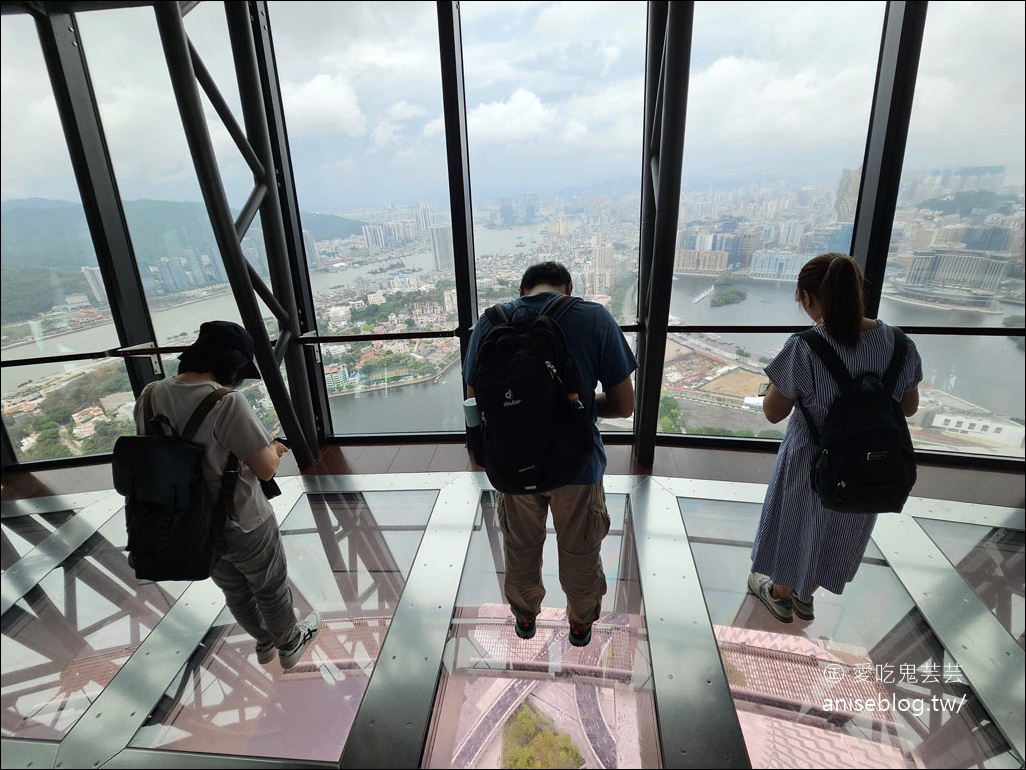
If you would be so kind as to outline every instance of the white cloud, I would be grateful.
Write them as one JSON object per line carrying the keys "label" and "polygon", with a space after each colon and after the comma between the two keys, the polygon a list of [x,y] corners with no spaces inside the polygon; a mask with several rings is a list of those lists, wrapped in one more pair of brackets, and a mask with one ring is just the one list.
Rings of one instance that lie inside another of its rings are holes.
{"label": "white cloud", "polygon": [[445,128],[444,119],[441,115],[427,122],[422,129],[422,135],[427,138],[433,138],[444,135]]}
{"label": "white cloud", "polygon": [[338,75],[319,74],[302,83],[282,82],[283,99],[290,133],[308,134],[342,133],[354,138],[362,135],[366,132],[367,119],[360,107],[357,93],[344,76]]}
{"label": "white cloud", "polygon": [[410,104],[407,100],[403,99],[390,107],[387,112],[388,117],[393,120],[402,121],[420,117],[426,114],[426,110],[421,106]]}
{"label": "white cloud", "polygon": [[479,105],[468,112],[468,133],[473,143],[511,143],[522,140],[535,138],[547,133],[556,126],[558,119],[558,109],[544,105],[538,96],[524,89],[518,89],[507,99]]}
{"label": "white cloud", "polygon": [[376,149],[381,149],[394,142],[401,136],[399,126],[394,122],[387,120],[383,120],[378,123],[372,134],[372,143]]}

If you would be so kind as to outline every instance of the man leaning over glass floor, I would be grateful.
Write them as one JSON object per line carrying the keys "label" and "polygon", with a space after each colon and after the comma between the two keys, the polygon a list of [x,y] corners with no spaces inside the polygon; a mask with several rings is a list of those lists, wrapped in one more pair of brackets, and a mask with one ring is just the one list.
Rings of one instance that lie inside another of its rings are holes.
{"label": "man leaning over glass floor", "polygon": [[[631,376],[639,365],[612,314],[596,302],[582,301],[571,306],[560,319],[569,351],[576,361],[581,387],[579,398],[592,419],[593,451],[590,462],[573,483],[539,494],[497,493],[497,513],[504,540],[505,573],[504,594],[516,619],[516,634],[526,640],[535,636],[535,622],[545,595],[541,570],[548,512],[551,508],[557,538],[560,584],[566,596],[571,645],[582,647],[590,643],[592,625],[599,617],[606,584],[599,548],[610,527],[602,480],[606,466],[606,456],[595,418],[630,417],[634,412],[635,394]],[[521,281],[519,298],[502,305],[509,318],[520,307],[539,314],[561,294],[573,295],[573,283],[568,268],[553,261],[529,266]],[[492,325],[483,314],[474,327],[462,373],[470,396],[474,395],[474,374],[480,343]],[[603,391],[596,393],[597,384],[601,382]]]}

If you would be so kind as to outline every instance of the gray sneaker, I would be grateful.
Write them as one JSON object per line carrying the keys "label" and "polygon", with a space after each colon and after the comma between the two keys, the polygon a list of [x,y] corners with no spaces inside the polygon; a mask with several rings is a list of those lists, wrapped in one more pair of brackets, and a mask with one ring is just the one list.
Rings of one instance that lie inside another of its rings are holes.
{"label": "gray sneaker", "polygon": [[279,649],[279,661],[283,669],[288,669],[296,665],[304,653],[316,638],[321,628],[321,618],[318,612],[311,612],[305,619],[297,624],[299,635],[292,643]]}
{"label": "gray sneaker", "polygon": [[794,616],[804,621],[811,621],[815,619],[814,610],[814,598],[808,602],[801,601],[797,596],[793,594],[791,599]]}
{"label": "gray sneaker", "polygon": [[266,665],[273,661],[277,653],[277,649],[272,640],[265,643],[258,643],[255,648],[258,662],[263,665]]}
{"label": "gray sneaker", "polygon": [[777,600],[772,595],[773,580],[768,576],[760,573],[751,572],[748,581],[748,590],[755,595],[778,620],[784,623],[791,623],[793,618],[792,600]]}

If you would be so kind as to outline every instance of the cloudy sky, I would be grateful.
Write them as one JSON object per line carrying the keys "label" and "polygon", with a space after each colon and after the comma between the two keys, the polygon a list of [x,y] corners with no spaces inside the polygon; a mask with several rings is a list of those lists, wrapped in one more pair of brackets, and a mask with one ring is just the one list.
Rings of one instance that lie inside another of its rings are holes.
{"label": "cloudy sky", "polygon": [[[502,196],[588,188],[609,179],[640,178],[646,11],[645,2],[470,2],[461,3],[472,185],[475,202],[483,204]],[[862,160],[884,2],[697,2],[685,146],[685,178],[762,177],[831,184]],[[435,3],[312,3],[272,0],[270,12],[301,205],[306,210],[341,213],[388,203],[447,202]],[[971,165],[1005,165],[1022,171],[1024,146],[1024,3],[932,2],[929,11],[905,170]],[[173,99],[151,8],[78,14],[82,38],[124,198],[201,199]],[[0,198],[25,197],[78,198],[33,27],[27,17],[2,17],[2,171]],[[186,19],[187,30],[231,105],[238,106],[222,4],[202,3]],[[240,207],[252,185],[246,167],[211,111],[211,132],[232,205]]]}

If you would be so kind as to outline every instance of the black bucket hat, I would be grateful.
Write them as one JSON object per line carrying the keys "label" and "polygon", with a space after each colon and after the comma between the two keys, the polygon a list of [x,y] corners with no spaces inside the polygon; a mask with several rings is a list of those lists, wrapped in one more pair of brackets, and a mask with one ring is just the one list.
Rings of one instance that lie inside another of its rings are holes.
{"label": "black bucket hat", "polygon": [[242,355],[246,362],[246,367],[243,373],[243,377],[249,379],[262,379],[254,358],[254,344],[251,336],[245,328],[232,321],[207,321],[201,325],[198,338],[193,345],[215,348],[228,351],[234,351]]}

